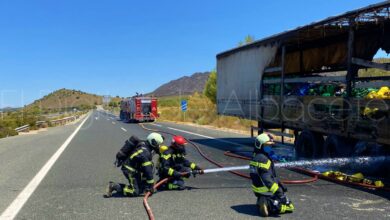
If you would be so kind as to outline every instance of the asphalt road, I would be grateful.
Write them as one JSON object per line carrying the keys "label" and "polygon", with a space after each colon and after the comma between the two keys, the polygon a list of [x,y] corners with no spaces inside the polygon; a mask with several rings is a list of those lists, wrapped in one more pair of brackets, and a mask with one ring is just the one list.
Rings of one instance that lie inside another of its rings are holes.
{"label": "asphalt road", "polygon": [[[148,133],[137,124],[128,124],[119,121],[114,117],[94,110],[71,142],[18,213],[15,219],[148,219],[142,204],[142,198],[131,198],[115,197],[107,199],[103,198],[104,189],[109,180],[125,182],[120,171],[113,164],[115,154],[129,136],[133,134],[145,139]],[[168,191],[158,192],[150,198],[149,202],[157,219],[258,219],[255,203],[256,199],[251,191],[249,181],[228,173],[213,173],[192,178],[187,181],[189,189],[182,191]],[[288,195],[295,204],[296,210],[293,214],[281,215],[282,219],[390,219],[390,210],[389,193],[366,191],[339,185],[321,180],[311,184],[288,186]],[[78,124],[54,128],[38,134],[8,138],[0,140],[0,213],[2,213],[40,169],[76,128]],[[228,166],[247,164],[243,161],[222,156],[225,150],[250,151],[251,140],[243,135],[170,123],[155,123],[144,126],[182,135],[198,144],[206,154]],[[206,161],[192,148],[188,146],[188,158],[205,168],[216,167]],[[281,179],[301,179],[306,177],[290,171],[278,169]]]}

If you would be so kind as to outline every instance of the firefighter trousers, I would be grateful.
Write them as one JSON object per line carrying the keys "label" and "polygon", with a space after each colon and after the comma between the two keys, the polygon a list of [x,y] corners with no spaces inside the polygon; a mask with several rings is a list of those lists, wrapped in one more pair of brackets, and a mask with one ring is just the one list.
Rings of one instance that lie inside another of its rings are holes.
{"label": "firefighter trousers", "polygon": [[[181,177],[179,178],[172,178],[171,181],[170,179],[166,185],[166,189],[171,190],[184,190],[186,188],[185,185],[185,179],[187,178]],[[190,168],[182,166],[178,166],[180,167],[175,167],[175,171],[177,171],[181,173],[188,172],[192,171],[191,170]]]}
{"label": "firefighter trousers", "polygon": [[125,168],[121,170],[128,181],[129,184],[128,185],[122,184],[120,184],[121,189],[124,196],[128,196],[132,197],[140,195],[143,191],[144,190],[142,186],[142,175],[138,172],[131,171]]}

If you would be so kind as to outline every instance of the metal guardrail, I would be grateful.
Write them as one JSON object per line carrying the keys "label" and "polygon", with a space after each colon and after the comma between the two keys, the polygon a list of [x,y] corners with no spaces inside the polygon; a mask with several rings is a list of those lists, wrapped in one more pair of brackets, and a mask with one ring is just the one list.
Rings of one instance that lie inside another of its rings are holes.
{"label": "metal guardrail", "polygon": [[17,132],[28,132],[30,128],[30,126],[29,125],[26,125],[13,129]]}
{"label": "metal guardrail", "polygon": [[69,116],[71,117],[66,117],[61,119],[53,120],[50,121],[50,124],[53,125],[63,125],[69,122],[70,122],[74,121],[80,117],[78,116]]}
{"label": "metal guardrail", "polygon": [[[67,117],[60,119],[48,121],[36,121],[36,126],[40,127],[46,124],[47,127],[49,124],[53,126],[59,125],[63,125],[67,123],[72,122],[79,118],[80,117],[78,114],[77,116],[73,116]],[[13,129],[17,132],[28,132],[30,129],[30,125],[24,125],[20,127]]]}

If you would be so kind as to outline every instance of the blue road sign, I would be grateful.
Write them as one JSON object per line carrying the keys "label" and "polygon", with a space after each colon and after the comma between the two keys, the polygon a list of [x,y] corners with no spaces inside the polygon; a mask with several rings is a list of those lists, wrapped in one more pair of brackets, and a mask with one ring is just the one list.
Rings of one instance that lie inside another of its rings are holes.
{"label": "blue road sign", "polygon": [[187,111],[187,100],[181,100],[181,109],[183,112]]}

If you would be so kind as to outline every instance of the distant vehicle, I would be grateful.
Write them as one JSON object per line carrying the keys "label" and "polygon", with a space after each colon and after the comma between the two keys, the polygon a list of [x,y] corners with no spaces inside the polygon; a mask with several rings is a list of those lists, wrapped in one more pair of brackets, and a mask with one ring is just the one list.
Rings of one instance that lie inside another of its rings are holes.
{"label": "distant vehicle", "polygon": [[135,96],[137,97],[132,97],[127,99],[123,99],[120,104],[120,114],[119,116],[121,120],[129,122],[149,122],[156,121],[154,120],[158,117],[157,106],[157,99],[155,98],[149,97]]}
{"label": "distant vehicle", "polygon": [[[295,138],[295,148],[298,157],[308,158],[349,156],[359,154],[368,154],[376,149],[390,150],[390,63],[379,63],[372,59],[379,49],[390,52],[390,2],[387,1],[360,9],[291,30],[221,53],[217,55],[217,108],[219,114],[235,116],[258,121],[259,131],[280,129],[279,134],[286,136],[285,129],[293,130]],[[368,69],[382,70],[381,74],[366,75],[361,70]]]}

